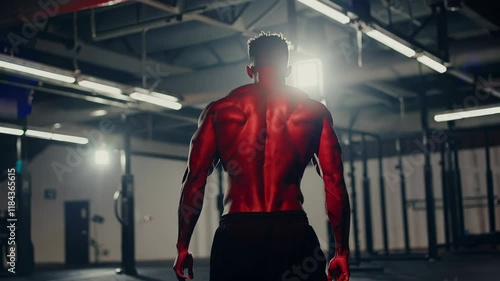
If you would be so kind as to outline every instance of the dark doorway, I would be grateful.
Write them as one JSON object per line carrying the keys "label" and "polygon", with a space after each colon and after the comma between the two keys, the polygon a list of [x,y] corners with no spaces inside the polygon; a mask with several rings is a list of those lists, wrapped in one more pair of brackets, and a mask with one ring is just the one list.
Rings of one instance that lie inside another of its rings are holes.
{"label": "dark doorway", "polygon": [[65,249],[66,265],[89,265],[89,201],[69,201],[65,203]]}

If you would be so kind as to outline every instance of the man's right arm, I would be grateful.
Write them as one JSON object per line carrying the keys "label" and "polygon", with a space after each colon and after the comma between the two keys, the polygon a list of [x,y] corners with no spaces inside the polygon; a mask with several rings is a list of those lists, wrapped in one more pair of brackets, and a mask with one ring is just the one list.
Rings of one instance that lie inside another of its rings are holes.
{"label": "man's right arm", "polygon": [[322,131],[317,154],[321,173],[325,187],[326,205],[328,217],[333,229],[336,249],[335,256],[330,265],[330,271],[337,271],[332,273],[340,280],[348,280],[349,276],[348,268],[349,246],[350,210],[350,206],[349,199],[343,175],[343,167],[340,144],[333,127],[333,121],[330,113],[325,107],[325,112],[322,121]]}

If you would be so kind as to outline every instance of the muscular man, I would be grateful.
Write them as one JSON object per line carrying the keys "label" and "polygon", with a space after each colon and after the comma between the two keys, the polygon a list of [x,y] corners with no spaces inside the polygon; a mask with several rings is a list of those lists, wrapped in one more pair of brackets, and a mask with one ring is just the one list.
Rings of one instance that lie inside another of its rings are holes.
{"label": "muscular man", "polygon": [[[349,200],[344,181],[340,147],[333,127],[331,114],[324,105],[310,98],[301,90],[285,85],[284,80],[290,73],[288,43],[281,35],[263,33],[248,42],[250,63],[247,67],[247,75],[255,82],[235,89],[227,96],[208,105],[201,114],[198,129],[192,138],[188,166],[184,175],[179,210],[178,255],[174,267],[178,280],[193,279],[193,256],[188,250],[191,237],[202,208],[207,177],[219,160],[229,177],[229,185],[224,198],[224,212],[214,238],[210,261],[210,281],[273,281],[277,280],[304,281],[323,281],[334,277],[342,281],[349,280],[348,243],[350,216]],[[300,186],[304,170],[311,161],[316,165],[316,169],[323,179],[325,187],[327,214],[333,228],[335,239],[335,256],[330,262],[326,271],[326,259],[320,248],[317,236],[309,224],[302,205],[304,200]],[[184,275],[184,269],[188,269],[188,276]]]}

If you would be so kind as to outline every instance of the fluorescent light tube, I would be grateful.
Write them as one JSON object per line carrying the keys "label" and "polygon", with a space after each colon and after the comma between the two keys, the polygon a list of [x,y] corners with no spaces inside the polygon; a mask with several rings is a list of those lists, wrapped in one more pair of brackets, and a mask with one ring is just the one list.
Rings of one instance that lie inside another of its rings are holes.
{"label": "fluorescent light tube", "polygon": [[135,92],[130,95],[130,97],[133,98],[133,99],[153,104],[176,110],[182,109],[182,105],[180,103],[160,98],[156,96],[149,95],[137,92]]}
{"label": "fluorescent light tube", "polygon": [[368,36],[393,49],[398,52],[410,58],[415,56],[417,54],[414,50],[407,46],[384,34],[377,30],[374,29],[367,32],[366,33]]}
{"label": "fluorescent light tube", "polygon": [[68,83],[72,83],[76,82],[74,77],[55,73],[26,66],[21,65],[0,60],[0,67],[32,75],[37,76]]}
{"label": "fluorescent light tube", "polygon": [[24,132],[23,130],[19,129],[4,127],[0,127],[0,133],[5,134],[13,135],[17,136],[21,136]]}
{"label": "fluorescent light tube", "polygon": [[159,98],[160,98],[175,102],[178,102],[179,99],[176,97],[169,95],[161,93],[155,92],[151,92],[150,95],[155,96]]}
{"label": "fluorescent light tube", "polygon": [[44,139],[51,140],[52,138],[52,133],[48,132],[45,132],[33,130],[26,130],[26,136],[31,137]]}
{"label": "fluorescent light tube", "polygon": [[447,67],[444,65],[434,60],[427,56],[423,55],[417,58],[417,60],[421,63],[440,73],[444,73],[447,71]]}
{"label": "fluorescent light tube", "polygon": [[177,97],[170,95],[158,92],[152,92],[142,88],[136,87],[135,89],[134,87],[133,93],[137,93],[147,95],[154,96],[162,99],[171,101],[176,102],[180,101],[179,100]]}
{"label": "fluorescent light tube", "polygon": [[78,85],[79,85],[86,88],[92,89],[97,91],[116,95],[121,95],[123,91],[119,88],[99,83],[86,80],[80,80],[82,81],[78,81]]}
{"label": "fluorescent light tube", "polygon": [[90,116],[95,117],[99,117],[104,116],[108,114],[107,110],[96,110],[92,112],[91,111]]}
{"label": "fluorescent light tube", "polygon": [[26,136],[31,137],[44,139],[57,141],[73,143],[80,144],[86,144],[89,142],[87,138],[68,135],[58,134],[53,133],[34,130],[26,130]]}
{"label": "fluorescent light tube", "polygon": [[444,122],[448,121],[464,119],[469,118],[485,116],[489,115],[500,114],[500,106],[496,106],[498,107],[484,108],[476,109],[451,112],[446,113],[438,114],[434,116],[434,120],[437,122]]}
{"label": "fluorescent light tube", "polygon": [[343,24],[346,24],[350,22],[350,18],[344,14],[325,4],[320,1],[316,0],[299,0],[297,1],[331,18]]}
{"label": "fluorescent light tube", "polygon": [[53,133],[55,134],[52,134],[52,138],[50,139],[57,141],[67,142],[79,144],[86,144],[89,142],[87,138],[74,136],[58,134]]}

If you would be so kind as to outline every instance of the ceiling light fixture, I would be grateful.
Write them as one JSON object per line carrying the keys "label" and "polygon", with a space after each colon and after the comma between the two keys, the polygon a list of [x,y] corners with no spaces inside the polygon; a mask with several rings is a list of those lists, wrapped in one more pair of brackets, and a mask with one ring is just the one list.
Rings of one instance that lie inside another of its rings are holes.
{"label": "ceiling light fixture", "polygon": [[178,102],[179,100],[178,98],[173,96],[157,92],[151,92],[150,95],[153,96],[164,99],[175,102]]}
{"label": "ceiling light fixture", "polygon": [[3,134],[13,135],[17,136],[21,136],[24,132],[23,130],[14,128],[4,127],[0,127],[0,133]]}
{"label": "ceiling light fixture", "polygon": [[80,144],[86,144],[90,141],[87,138],[74,136],[69,135],[57,134],[53,133],[55,134],[52,134],[52,140],[57,141],[73,143]]}
{"label": "ceiling light fixture", "polygon": [[440,73],[444,73],[447,71],[447,67],[441,63],[440,63],[433,59],[425,55],[423,55],[419,57],[416,60],[423,64],[436,71]]}
{"label": "ceiling light fixture", "polygon": [[53,134],[49,132],[46,132],[34,130],[28,129],[30,130],[26,130],[26,136],[36,138],[51,140]]}
{"label": "ceiling light fixture", "polygon": [[181,109],[182,108],[182,104],[173,101],[160,98],[156,96],[149,95],[137,92],[133,92],[130,96],[132,98],[136,100],[145,102],[172,109],[177,110]]}
{"label": "ceiling light fixture", "polygon": [[58,141],[79,144],[86,144],[90,141],[87,138],[69,135],[59,134],[54,133],[28,129],[25,134],[29,137],[38,138],[42,139]]}
{"label": "ceiling light fixture", "polygon": [[411,48],[386,35],[379,31],[374,29],[371,30],[366,32],[366,35],[389,47],[398,52],[410,58],[415,56],[416,52]]}
{"label": "ceiling light fixture", "polygon": [[120,95],[122,94],[122,90],[120,88],[107,85],[87,80],[80,80],[82,81],[78,81],[78,85],[87,88],[100,92],[116,95]]}
{"label": "ceiling light fixture", "polygon": [[469,110],[465,110],[452,112],[447,112],[438,114],[434,116],[434,120],[437,122],[443,122],[463,119],[477,117],[492,115],[496,114],[500,114],[500,106],[495,106],[497,107],[479,108]]}
{"label": "ceiling light fixture", "polygon": [[62,82],[71,83],[75,83],[75,77],[56,73],[51,71],[41,70],[42,66],[37,65],[33,63],[33,66],[23,65],[20,64],[21,60],[18,61],[4,55],[0,55],[0,67],[9,70],[19,72],[23,74],[26,74],[38,77],[41,77]]}
{"label": "ceiling light fixture", "polygon": [[95,117],[99,117],[107,115],[109,113],[105,110],[94,110],[96,111],[92,111],[90,114],[90,116]]}
{"label": "ceiling light fixture", "polygon": [[324,15],[329,17],[343,24],[346,24],[350,22],[350,18],[341,12],[322,2],[318,0],[296,0],[299,2],[323,14]]}

